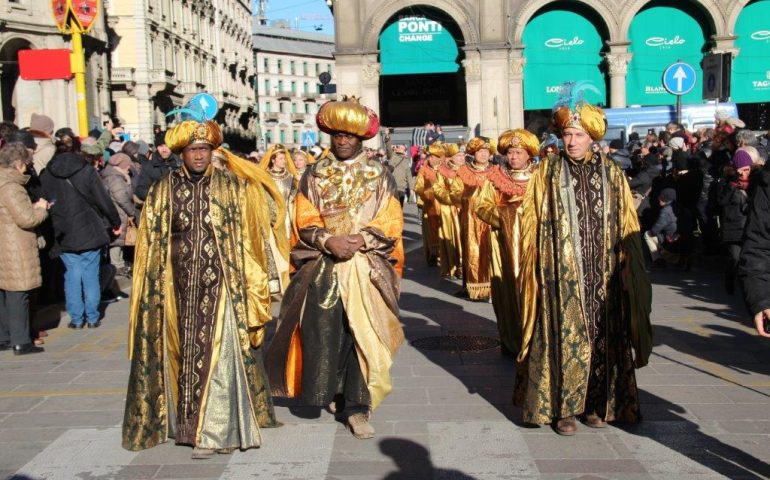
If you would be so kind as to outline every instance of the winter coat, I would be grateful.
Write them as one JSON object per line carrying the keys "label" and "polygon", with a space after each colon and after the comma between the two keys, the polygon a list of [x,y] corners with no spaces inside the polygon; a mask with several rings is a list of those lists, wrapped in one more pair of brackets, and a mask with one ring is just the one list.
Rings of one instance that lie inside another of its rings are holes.
{"label": "winter coat", "polygon": [[630,154],[627,149],[619,149],[609,155],[612,160],[623,170],[627,170],[633,167],[632,160],[631,162]]}
{"label": "winter coat", "polygon": [[45,198],[56,203],[51,209],[56,243],[62,252],[79,252],[101,248],[111,243],[108,229],[118,228],[121,224],[119,215],[95,168],[86,162],[81,155],[69,152],[58,155],[51,161],[41,177]]}
{"label": "winter coat", "polygon": [[676,237],[677,229],[677,216],[675,215],[673,202],[662,207],[658,215],[658,217],[655,223],[651,229],[651,233],[658,238],[659,242],[663,243],[667,238],[672,239]]}
{"label": "winter coat", "polygon": [[48,137],[42,137],[36,136],[35,140],[37,147],[33,155],[33,165],[38,175],[40,175],[52,159],[56,152],[56,146],[52,139]]}
{"label": "winter coat", "polygon": [[0,289],[10,291],[28,291],[39,287],[42,282],[36,228],[48,217],[45,209],[33,207],[24,185],[29,177],[12,168],[0,168]]}
{"label": "winter coat", "polygon": [[660,175],[661,171],[660,167],[656,166],[648,166],[640,171],[636,176],[629,181],[629,186],[632,191],[644,195],[649,194],[652,188],[653,180]]}
{"label": "winter coat", "polygon": [[100,173],[102,181],[109,194],[116,209],[119,215],[121,223],[121,235],[111,241],[111,246],[124,246],[126,229],[129,218],[134,218],[136,214],[133,199],[133,195],[130,181],[128,174],[124,174],[117,168],[108,164]]}
{"label": "winter coat", "polygon": [[404,155],[395,154],[390,157],[389,163],[392,168],[392,172],[395,179],[399,194],[403,194],[408,190],[414,190],[413,178],[411,174],[411,161]]}
{"label": "winter coat", "polygon": [[134,194],[143,202],[146,198],[150,188],[153,185],[165,175],[174,170],[181,167],[182,163],[178,156],[173,154],[165,161],[158,152],[155,152],[148,163],[144,164],[138,177],[134,177],[136,180],[134,186]]}
{"label": "winter coat", "polygon": [[723,242],[741,242],[748,212],[748,199],[746,191],[740,189],[730,184],[723,178],[718,184],[715,198],[719,213],[721,228],[721,236]]}
{"label": "winter coat", "polygon": [[748,308],[752,315],[770,308],[770,172],[760,171],[754,176],[749,199],[749,207],[744,234],[744,239],[738,267],[738,277],[742,283]]}

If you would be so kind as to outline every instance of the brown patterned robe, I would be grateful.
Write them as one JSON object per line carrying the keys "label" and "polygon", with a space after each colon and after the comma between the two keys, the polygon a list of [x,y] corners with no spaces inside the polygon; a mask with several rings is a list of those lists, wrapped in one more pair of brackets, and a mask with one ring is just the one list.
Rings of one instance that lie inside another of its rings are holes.
{"label": "brown patterned robe", "polygon": [[640,419],[638,394],[634,371],[647,363],[652,347],[650,318],[651,290],[644,266],[638,222],[631,193],[622,170],[605,156],[593,156],[577,163],[563,156],[547,156],[530,180],[523,205],[520,292],[522,339],[521,364],[517,371],[514,403],[522,407],[524,422],[547,424],[554,419],[595,412],[609,422],[615,420],[634,422]]}

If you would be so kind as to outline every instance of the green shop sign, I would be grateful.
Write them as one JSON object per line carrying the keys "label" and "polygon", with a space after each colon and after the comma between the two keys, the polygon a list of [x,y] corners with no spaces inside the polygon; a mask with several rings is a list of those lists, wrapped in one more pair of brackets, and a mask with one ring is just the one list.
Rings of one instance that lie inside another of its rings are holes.
{"label": "green shop sign", "polygon": [[381,75],[425,74],[436,73],[453,73],[458,71],[458,49],[457,44],[451,33],[440,23],[425,17],[411,16],[399,19],[385,28],[382,32],[379,41],[381,69]]}
{"label": "green shop sign", "polygon": [[739,53],[733,62],[731,85],[733,101],[742,103],[765,102],[770,101],[770,0],[762,0],[745,6],[737,20],[735,32],[738,37],[735,42],[735,46],[739,48]]}
{"label": "green shop sign", "polygon": [[664,105],[676,103],[676,96],[668,93],[663,86],[662,76],[668,66],[680,60],[694,67],[697,77],[697,85],[687,94],[682,96],[683,103],[702,103],[702,70],[700,66],[705,37],[702,27],[693,17],[678,8],[661,6],[647,9],[637,14],[631,24],[629,34],[630,45],[629,50],[633,55],[628,68],[627,81],[627,104],[632,105]]}
{"label": "green shop sign", "polygon": [[580,89],[582,97],[588,102],[606,104],[606,89],[604,75],[600,72],[602,39],[593,23],[578,13],[564,10],[552,10],[539,15],[531,20],[526,27],[523,34],[525,63],[524,70],[524,99],[525,109],[551,109],[568,87],[573,84]]}

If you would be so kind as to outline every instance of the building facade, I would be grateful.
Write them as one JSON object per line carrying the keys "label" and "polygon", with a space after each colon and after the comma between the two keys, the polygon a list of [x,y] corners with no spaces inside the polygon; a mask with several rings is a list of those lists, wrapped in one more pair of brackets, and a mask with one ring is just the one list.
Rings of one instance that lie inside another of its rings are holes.
{"label": "building facade", "polygon": [[153,125],[164,128],[169,120],[165,114],[176,107],[182,106],[197,93],[208,92],[218,99],[220,108],[217,120],[223,127],[226,142],[235,149],[246,151],[253,149],[256,140],[257,120],[253,83],[255,78],[250,36],[251,12],[248,0],[111,0],[106,4],[107,22],[112,33],[111,83],[115,114],[133,136],[151,142]]}
{"label": "building facade", "polygon": [[[59,80],[29,81],[21,79],[19,75],[18,54],[19,50],[36,49],[71,49],[70,37],[59,33],[54,20],[50,2],[35,0],[0,0],[0,100],[3,120],[13,122],[20,127],[27,127],[32,113],[45,114],[53,119],[55,128],[70,127],[77,131],[77,102],[73,80]],[[87,75],[86,82],[89,111],[88,116],[90,127],[100,126],[103,116],[110,111],[107,36],[101,15],[90,34],[83,36]]]}
{"label": "building facade", "polygon": [[699,76],[692,92],[682,97],[685,103],[701,103],[702,75],[700,63],[705,53],[732,53],[732,100],[739,102],[770,102],[770,31],[765,22],[770,16],[770,0],[684,0],[673,2],[642,0],[579,0],[569,1],[523,0],[334,0],[332,6],[335,19],[336,45],[335,54],[338,92],[360,95],[365,103],[380,113],[384,124],[395,126],[416,125],[431,119],[445,124],[466,125],[483,135],[494,136],[503,128],[524,126],[528,113],[547,110],[570,90],[593,102],[612,107],[670,104],[677,100],[663,89],[661,78],[666,67],[680,58],[694,66]]}
{"label": "building facade", "polygon": [[254,56],[257,73],[256,82],[260,132],[259,147],[264,148],[277,142],[287,146],[311,146],[319,141],[328,143],[328,139],[317,128],[315,116],[320,105],[328,99],[328,95],[320,93],[318,76],[324,71],[334,77],[334,36],[283,28],[266,26],[255,23],[253,31]]}

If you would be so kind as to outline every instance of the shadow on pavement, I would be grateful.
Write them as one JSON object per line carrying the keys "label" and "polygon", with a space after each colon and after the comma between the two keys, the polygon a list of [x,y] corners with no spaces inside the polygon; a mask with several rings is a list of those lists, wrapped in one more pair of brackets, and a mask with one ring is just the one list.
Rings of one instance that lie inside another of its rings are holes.
{"label": "shadow on pavement", "polygon": [[430,457],[430,453],[423,445],[407,440],[390,438],[380,441],[379,448],[383,454],[393,459],[399,471],[387,474],[382,480],[417,480],[430,479],[475,480],[475,478],[457,470],[435,468]]}
{"label": "shadow on pavement", "polygon": [[[662,398],[640,389],[648,402],[657,404],[660,409],[666,412],[669,419],[676,422],[675,426],[668,422],[648,421],[633,425],[616,425],[616,427],[632,435],[646,438],[684,456],[717,473],[731,479],[762,479],[770,477],[770,465],[748,453],[731,445],[725,443],[701,431],[700,426],[684,417],[685,409]],[[648,452],[650,444],[639,447],[639,452],[649,458],[661,457],[652,452]],[[667,460],[671,457],[665,456],[660,458]],[[672,473],[672,479],[677,476]]]}

